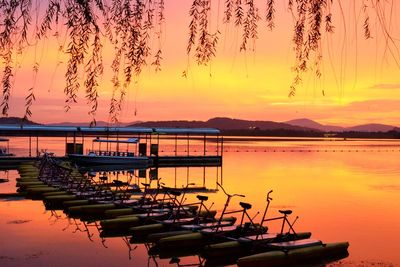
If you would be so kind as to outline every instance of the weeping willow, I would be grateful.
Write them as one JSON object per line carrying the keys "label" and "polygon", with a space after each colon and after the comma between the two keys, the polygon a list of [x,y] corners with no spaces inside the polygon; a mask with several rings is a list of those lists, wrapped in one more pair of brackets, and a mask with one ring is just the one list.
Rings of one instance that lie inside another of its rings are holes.
{"label": "weeping willow", "polygon": [[[164,14],[165,6],[164,0],[0,0],[0,56],[2,63],[2,97],[0,106],[3,116],[7,116],[10,108],[9,103],[16,74],[13,55],[22,53],[42,39],[58,38],[58,33],[53,31],[61,26],[67,29],[66,49],[61,49],[68,57],[65,75],[65,111],[70,110],[73,103],[78,102],[78,91],[83,90],[94,125],[98,104],[100,81],[104,71],[103,48],[106,42],[114,47],[114,55],[111,64],[113,90],[109,108],[111,122],[117,122],[129,87],[140,75],[146,65],[153,66],[155,71],[160,71],[162,62],[162,29],[166,19]],[[294,78],[289,90],[289,96],[294,96],[297,88],[301,83],[304,74],[312,69],[317,77],[321,76],[320,64],[322,59],[321,42],[323,34],[333,34],[335,30],[334,19],[331,9],[341,5],[341,0],[285,0],[287,11],[292,13],[294,24],[292,41],[294,50],[295,63],[293,67]],[[241,53],[253,48],[260,30],[274,30],[277,13],[277,0],[217,0],[223,6],[221,23],[231,24],[242,32],[239,47]],[[211,28],[212,0],[184,0],[192,2],[188,15],[190,19],[186,51],[189,57],[193,57],[198,65],[208,65],[217,55],[220,32]],[[366,39],[373,38],[370,22],[372,15],[378,23],[389,47],[389,52],[396,57],[398,52],[395,45],[396,39],[390,34],[390,28],[385,20],[386,5],[393,5],[393,1],[367,0],[360,0],[363,20],[363,32]],[[26,89],[27,93],[25,101],[25,119],[32,115],[31,107],[35,100],[35,85]],[[35,80],[39,67],[35,62],[33,69],[33,76]],[[159,40],[157,45],[149,45],[152,39]],[[260,22],[266,23],[266,27],[261,27]]]}

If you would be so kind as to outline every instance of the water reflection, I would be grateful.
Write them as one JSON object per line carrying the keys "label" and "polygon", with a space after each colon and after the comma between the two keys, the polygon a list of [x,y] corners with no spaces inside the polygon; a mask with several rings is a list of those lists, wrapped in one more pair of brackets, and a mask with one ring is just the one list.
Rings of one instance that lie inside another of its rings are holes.
{"label": "water reflection", "polygon": [[374,190],[380,190],[388,192],[395,192],[400,190],[400,186],[398,185],[391,185],[383,184],[381,185],[371,185],[370,188]]}

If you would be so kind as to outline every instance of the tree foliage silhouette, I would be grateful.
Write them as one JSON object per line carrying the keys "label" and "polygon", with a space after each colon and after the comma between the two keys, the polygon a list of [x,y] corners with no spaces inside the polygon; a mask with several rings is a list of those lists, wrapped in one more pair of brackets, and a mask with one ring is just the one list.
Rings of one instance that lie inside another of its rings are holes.
{"label": "tree foliage silhouette", "polygon": [[[58,28],[60,23],[64,22],[68,35],[66,48],[60,47],[68,56],[64,92],[66,97],[64,110],[68,111],[73,103],[77,102],[78,91],[83,87],[94,125],[98,101],[99,80],[104,72],[103,63],[103,46],[108,41],[114,48],[114,57],[111,64],[113,89],[109,110],[111,121],[117,123],[128,88],[131,83],[140,76],[144,66],[151,65],[157,71],[161,71],[162,55],[161,39],[163,32],[165,0],[48,0],[40,1],[40,8],[37,0],[0,0],[0,56],[2,60],[2,92],[1,111],[4,116],[8,115],[10,98],[15,78],[15,71],[12,59],[14,54],[20,54],[41,39],[58,37],[58,32],[54,32],[53,28]],[[289,96],[294,96],[305,72],[311,68],[317,77],[321,76],[320,63],[322,59],[321,46],[322,34],[334,34],[333,14],[332,9],[335,5],[342,9],[340,0],[286,0],[287,8],[294,20],[293,36],[292,40],[295,53],[294,78],[289,91]],[[224,3],[222,23],[232,24],[242,32],[240,43],[240,52],[250,49],[250,40],[254,44],[260,31],[259,22],[263,20],[267,23],[266,29],[273,30],[275,26],[276,9],[277,1],[270,0],[227,0],[218,0]],[[198,65],[207,65],[217,54],[218,41],[221,35],[219,31],[212,32],[210,27],[212,0],[185,0],[192,3],[188,14],[190,18],[187,54],[194,57]],[[370,23],[370,17],[375,16],[388,43],[395,43],[385,20],[385,5],[393,5],[393,2],[376,0],[360,0],[364,19],[363,30],[366,39],[372,38]],[[27,88],[25,118],[32,116],[31,107],[35,99],[34,86]],[[151,38],[157,38],[159,42],[155,49],[151,49],[150,42]],[[33,69],[34,75],[38,72],[39,66],[36,62]],[[257,5],[261,2],[265,5],[261,8]],[[79,78],[84,74],[84,81]]]}

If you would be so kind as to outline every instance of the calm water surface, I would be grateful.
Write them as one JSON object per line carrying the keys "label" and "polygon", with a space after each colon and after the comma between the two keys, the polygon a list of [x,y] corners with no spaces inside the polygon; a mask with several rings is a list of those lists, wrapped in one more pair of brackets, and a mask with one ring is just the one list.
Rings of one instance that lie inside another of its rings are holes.
{"label": "calm water surface", "polygon": [[[264,210],[266,191],[274,189],[269,216],[278,216],[277,209],[290,208],[300,217],[295,226],[297,231],[311,231],[314,237],[327,242],[350,241],[349,258],[331,265],[338,266],[400,266],[400,154],[400,141],[376,140],[317,141],[303,140],[293,141],[250,139],[242,142],[225,140],[222,172],[217,168],[176,168],[159,169],[158,173],[169,186],[176,185],[180,187],[189,181],[201,186],[206,176],[205,185],[209,188],[216,188],[216,181],[221,179],[227,192],[247,195],[245,199],[234,199],[230,208],[235,208],[240,200],[253,204],[252,215]],[[10,198],[0,200],[0,266],[121,266],[171,266],[168,260],[153,259],[148,257],[146,247],[127,243],[123,238],[109,238],[102,240],[95,225],[70,220],[60,211],[54,212],[46,211],[41,201]],[[64,149],[63,140],[47,139],[41,142],[38,150],[46,149],[62,156]],[[0,178],[9,177],[10,182],[0,184],[0,193],[15,192],[15,180],[17,173],[12,171],[8,173],[0,172]],[[18,138],[11,140],[11,152],[21,155],[27,154],[27,139]],[[221,210],[225,199],[222,191],[208,195],[217,210]],[[191,147],[193,154],[201,151],[202,144],[193,143]],[[199,260],[195,257],[182,258],[182,263],[195,263]],[[277,231],[277,225],[270,225],[271,231]],[[212,151],[216,146],[210,145],[207,150]],[[183,143],[179,149],[185,154]],[[256,220],[260,219],[261,215],[257,215]],[[125,174],[120,173],[122,180]],[[36,152],[36,146],[31,149]]]}

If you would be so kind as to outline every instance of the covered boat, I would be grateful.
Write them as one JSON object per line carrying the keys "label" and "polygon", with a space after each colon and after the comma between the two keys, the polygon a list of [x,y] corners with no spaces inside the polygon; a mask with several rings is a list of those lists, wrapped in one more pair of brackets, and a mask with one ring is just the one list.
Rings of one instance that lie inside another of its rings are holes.
{"label": "covered boat", "polygon": [[[71,160],[80,165],[124,165],[147,166],[150,159],[146,156],[138,155],[131,151],[129,145],[133,144],[135,145],[139,142],[139,138],[130,138],[126,140],[103,139],[97,138],[92,141],[99,144],[98,150],[91,149],[87,155],[79,154],[68,154],[68,156]],[[123,151],[119,149],[121,144],[126,144],[126,150]],[[106,142],[106,149],[101,150],[101,144]],[[115,150],[111,150],[112,144],[115,144]]]}

